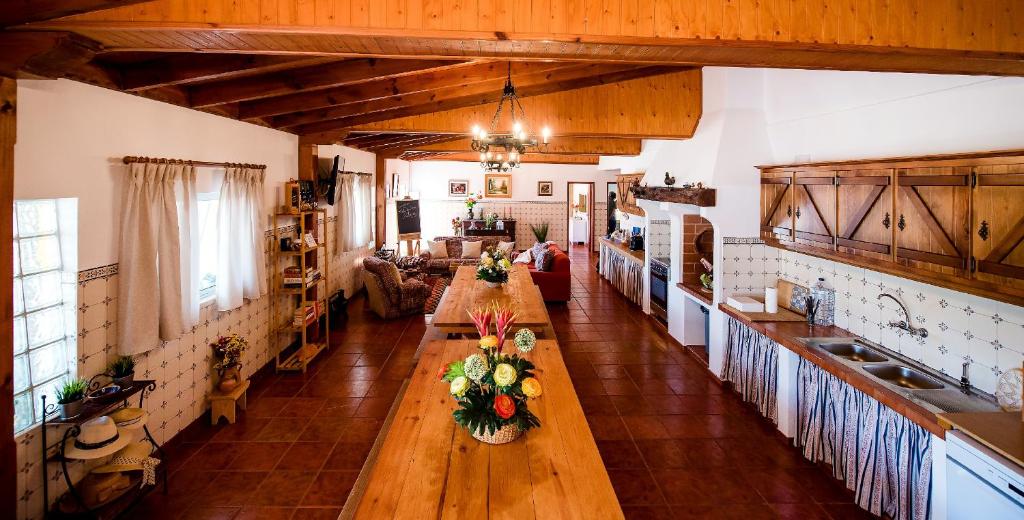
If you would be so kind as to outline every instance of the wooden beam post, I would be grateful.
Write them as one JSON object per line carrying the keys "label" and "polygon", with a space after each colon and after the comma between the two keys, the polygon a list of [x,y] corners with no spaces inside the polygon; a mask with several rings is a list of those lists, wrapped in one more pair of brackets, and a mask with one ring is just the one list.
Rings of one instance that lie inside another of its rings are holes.
{"label": "wooden beam post", "polygon": [[0,462],[0,504],[9,512],[0,516],[12,518],[16,515],[17,472],[16,451],[13,428],[14,421],[13,394],[13,294],[10,289],[13,285],[13,223],[12,219],[14,164],[14,147],[16,139],[16,80],[0,76],[0,209],[0,255],[0,286],[5,288],[0,294]]}
{"label": "wooden beam post", "polygon": [[300,142],[298,146],[298,168],[297,175],[298,179],[307,180],[316,180],[316,175],[317,145],[303,142]]}
{"label": "wooden beam post", "polygon": [[386,193],[387,177],[386,160],[393,157],[389,154],[379,153],[375,155],[375,194],[374,198],[375,210],[375,244],[378,249],[384,247],[386,236]]}

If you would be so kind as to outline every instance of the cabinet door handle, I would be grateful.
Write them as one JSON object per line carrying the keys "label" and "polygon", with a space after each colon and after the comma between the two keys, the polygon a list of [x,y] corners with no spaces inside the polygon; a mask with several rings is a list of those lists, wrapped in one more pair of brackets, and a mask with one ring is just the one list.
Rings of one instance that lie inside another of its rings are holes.
{"label": "cabinet door handle", "polygon": [[796,210],[796,218],[799,219],[801,215],[800,208],[799,206]]}
{"label": "cabinet door handle", "polygon": [[792,208],[791,206],[787,206],[787,213],[786,211],[787,217],[791,217],[792,215]]}
{"label": "cabinet door handle", "polygon": [[980,225],[978,232],[978,236],[980,237],[982,241],[986,241],[990,233],[989,226],[986,220],[983,220]]}
{"label": "cabinet door handle", "polygon": [[882,221],[882,225],[883,225],[885,229],[889,229],[891,225],[891,220],[890,215],[887,211]]}
{"label": "cabinet door handle", "polygon": [[906,227],[906,222],[905,218],[903,214],[900,214],[897,226],[900,230],[900,231],[904,231]]}

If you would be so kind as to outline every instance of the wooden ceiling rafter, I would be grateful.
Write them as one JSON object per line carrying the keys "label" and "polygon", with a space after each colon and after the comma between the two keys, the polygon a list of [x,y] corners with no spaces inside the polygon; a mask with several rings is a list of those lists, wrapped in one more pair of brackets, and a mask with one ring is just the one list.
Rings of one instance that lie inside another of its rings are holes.
{"label": "wooden ceiling rafter", "polygon": [[4,2],[4,7],[0,11],[0,28],[15,26],[28,23],[43,21],[102,10],[141,3],[149,0],[19,0]]}
{"label": "wooden ceiling rafter", "polygon": [[[520,97],[524,98],[609,84],[641,78],[661,75],[690,69],[670,66],[651,66],[595,65],[591,64],[550,72],[531,82],[517,84],[517,91]],[[344,118],[311,123],[292,128],[297,134],[308,136],[314,140],[318,138],[331,139],[333,132],[396,119],[494,103],[501,99],[502,91],[493,89],[469,95],[438,99],[423,105],[416,105]]]}
{"label": "wooden ceiling rafter", "polygon": [[[429,71],[441,71],[465,65],[470,62],[446,60],[393,60],[370,58],[359,58],[333,63],[306,67],[249,78],[242,78],[200,85],[188,89],[194,106],[198,108],[229,103],[244,102],[303,92],[312,92],[401,77]],[[249,117],[261,117],[274,114],[254,114]]]}
{"label": "wooden ceiling rafter", "polygon": [[406,138],[398,139],[392,142],[371,148],[370,151],[376,152],[381,151],[392,150],[398,148],[404,149],[411,146],[427,145],[460,138],[462,136],[440,135],[411,135]]}
{"label": "wooden ceiling rafter", "polygon": [[139,91],[157,87],[176,85],[186,85],[195,83],[238,78],[270,73],[295,68],[337,62],[340,58],[266,55],[227,54],[176,54],[169,56],[118,67],[121,77],[120,81],[121,89],[127,91]]}
{"label": "wooden ceiling rafter", "polygon": [[[574,155],[578,154],[616,156],[632,156],[639,155],[642,150],[642,139],[636,138],[599,138],[577,137],[561,137],[554,139],[540,150],[543,154],[552,155]],[[407,150],[411,152],[431,152],[468,153],[472,152],[470,137],[462,136],[456,139],[442,143],[427,145],[420,145]]]}

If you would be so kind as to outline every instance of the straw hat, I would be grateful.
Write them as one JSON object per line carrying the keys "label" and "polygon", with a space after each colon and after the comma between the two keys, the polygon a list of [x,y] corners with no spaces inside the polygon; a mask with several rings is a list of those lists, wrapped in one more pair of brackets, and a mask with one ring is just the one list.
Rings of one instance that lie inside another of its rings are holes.
{"label": "straw hat", "polygon": [[124,407],[112,412],[109,416],[115,423],[119,429],[130,430],[135,430],[140,429],[145,425],[148,418],[148,414],[145,410],[138,408]]}
{"label": "straw hat", "polygon": [[67,441],[64,452],[66,457],[73,459],[95,459],[105,457],[120,450],[130,442],[130,436],[121,434],[114,421],[109,416],[101,416],[83,423],[80,427],[80,432],[78,436]]}
{"label": "straw hat", "polygon": [[143,477],[141,485],[156,484],[156,467],[161,461],[151,456],[153,447],[148,441],[143,440],[128,445],[116,453],[108,463],[92,470],[93,474],[103,474],[133,471],[143,471]]}

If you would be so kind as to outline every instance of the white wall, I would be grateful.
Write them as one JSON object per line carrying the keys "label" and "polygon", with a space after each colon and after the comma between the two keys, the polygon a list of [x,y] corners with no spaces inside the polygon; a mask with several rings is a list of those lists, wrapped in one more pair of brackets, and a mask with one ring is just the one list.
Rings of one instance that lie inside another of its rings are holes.
{"label": "white wall", "polygon": [[[595,181],[595,196],[597,201],[604,202],[606,194],[602,183],[615,181],[615,171],[600,170],[596,165],[574,165],[527,163],[511,172],[512,178],[512,199],[493,199],[497,201],[538,201],[547,202],[556,201],[565,202],[567,198],[566,190],[568,181]],[[484,189],[484,174],[480,164],[473,162],[435,161],[414,161],[409,164],[409,193],[418,193],[420,199],[435,200],[449,200],[447,179],[462,179],[469,180],[470,193],[482,193]],[[553,181],[553,196],[537,196],[537,181]]]}

